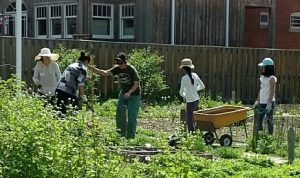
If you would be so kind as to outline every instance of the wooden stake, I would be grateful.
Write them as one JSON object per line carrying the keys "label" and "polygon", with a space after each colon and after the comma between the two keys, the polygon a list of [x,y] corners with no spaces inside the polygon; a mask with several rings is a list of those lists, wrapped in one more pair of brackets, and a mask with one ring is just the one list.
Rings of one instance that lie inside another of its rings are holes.
{"label": "wooden stake", "polygon": [[289,128],[288,135],[288,161],[291,165],[294,161],[295,157],[295,132],[293,128]]}
{"label": "wooden stake", "polygon": [[255,150],[257,147],[258,131],[258,121],[259,119],[258,108],[256,105],[254,108],[254,119],[253,130],[253,134],[252,147],[252,151],[256,151]]}

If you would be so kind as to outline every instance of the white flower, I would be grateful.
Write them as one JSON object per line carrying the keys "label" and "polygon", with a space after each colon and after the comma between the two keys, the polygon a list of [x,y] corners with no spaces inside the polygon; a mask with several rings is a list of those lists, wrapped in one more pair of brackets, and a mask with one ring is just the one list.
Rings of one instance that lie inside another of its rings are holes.
{"label": "white flower", "polygon": [[150,156],[146,156],[145,159],[145,161],[150,162],[148,161],[152,161],[151,160]]}
{"label": "white flower", "polygon": [[149,143],[146,143],[145,146],[147,148],[151,148],[153,146]]}

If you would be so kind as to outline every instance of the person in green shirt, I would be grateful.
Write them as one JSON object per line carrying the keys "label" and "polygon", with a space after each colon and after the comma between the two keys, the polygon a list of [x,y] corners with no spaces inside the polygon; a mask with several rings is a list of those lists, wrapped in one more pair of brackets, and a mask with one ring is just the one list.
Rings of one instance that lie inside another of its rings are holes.
{"label": "person in green shirt", "polygon": [[[139,82],[140,80],[138,73],[134,66],[128,64],[127,56],[123,53],[119,53],[115,59],[115,66],[107,70],[99,69],[94,66],[89,66],[93,72],[102,76],[118,76],[119,83],[121,87],[121,89],[118,100],[116,111],[116,124],[117,130],[120,135],[130,139],[135,137],[137,121],[137,118],[140,106],[141,100],[141,91]],[[127,105],[128,115],[128,122],[126,131],[122,130],[122,125],[121,116],[121,108],[123,105]]]}

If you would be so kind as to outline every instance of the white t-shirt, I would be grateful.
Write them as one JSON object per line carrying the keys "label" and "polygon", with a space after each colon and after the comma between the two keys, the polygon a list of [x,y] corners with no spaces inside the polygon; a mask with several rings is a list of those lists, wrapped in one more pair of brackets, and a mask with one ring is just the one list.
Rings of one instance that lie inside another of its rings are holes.
{"label": "white t-shirt", "polygon": [[[259,93],[260,99],[259,97],[260,104],[267,104],[268,102],[268,100],[270,92],[270,79],[273,78],[275,79],[275,82],[277,82],[277,78],[276,77],[272,75],[273,76],[268,77],[262,76],[260,78],[261,85],[260,94]],[[272,99],[272,102],[275,101],[275,92],[274,95]]]}
{"label": "white t-shirt", "polygon": [[192,72],[192,77],[194,80],[194,85],[192,85],[190,77],[186,74],[182,77],[181,81],[181,85],[179,93],[185,99],[187,103],[197,101],[195,100],[199,100],[199,96],[197,92],[197,91],[201,90],[205,88],[205,86],[199,77],[196,73]]}

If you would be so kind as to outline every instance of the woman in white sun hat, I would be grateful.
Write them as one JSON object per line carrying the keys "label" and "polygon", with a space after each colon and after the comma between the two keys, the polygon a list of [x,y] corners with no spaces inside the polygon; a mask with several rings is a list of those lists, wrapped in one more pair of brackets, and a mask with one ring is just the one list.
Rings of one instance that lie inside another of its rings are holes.
{"label": "woman in white sun hat", "polygon": [[205,86],[201,79],[199,77],[195,72],[191,72],[194,67],[194,66],[191,59],[186,58],[182,60],[180,68],[184,70],[186,74],[182,77],[181,81],[181,85],[179,93],[185,100],[186,102],[186,121],[189,133],[190,132],[192,132],[196,129],[194,129],[194,125],[193,112],[197,109],[199,102],[200,98],[198,92],[199,91],[205,88]]}
{"label": "woman in white sun hat", "polygon": [[42,95],[47,97],[52,104],[55,94],[55,90],[58,82],[61,76],[61,73],[58,65],[56,61],[60,55],[52,53],[51,52],[49,48],[42,48],[39,54],[33,59],[38,62],[37,63],[34,69],[34,73],[33,78],[34,83],[37,87],[37,89],[38,93]]}
{"label": "woman in white sun hat", "polygon": [[275,91],[277,79],[275,75],[274,63],[272,59],[270,58],[264,58],[262,62],[257,65],[261,67],[262,67],[261,75],[260,77],[260,81],[261,85],[257,100],[255,102],[255,106],[258,110],[258,118],[259,116],[258,125],[258,129],[259,131],[263,130],[263,120],[266,114],[266,116],[268,128],[268,132],[269,134],[273,134],[273,114],[275,106]]}

